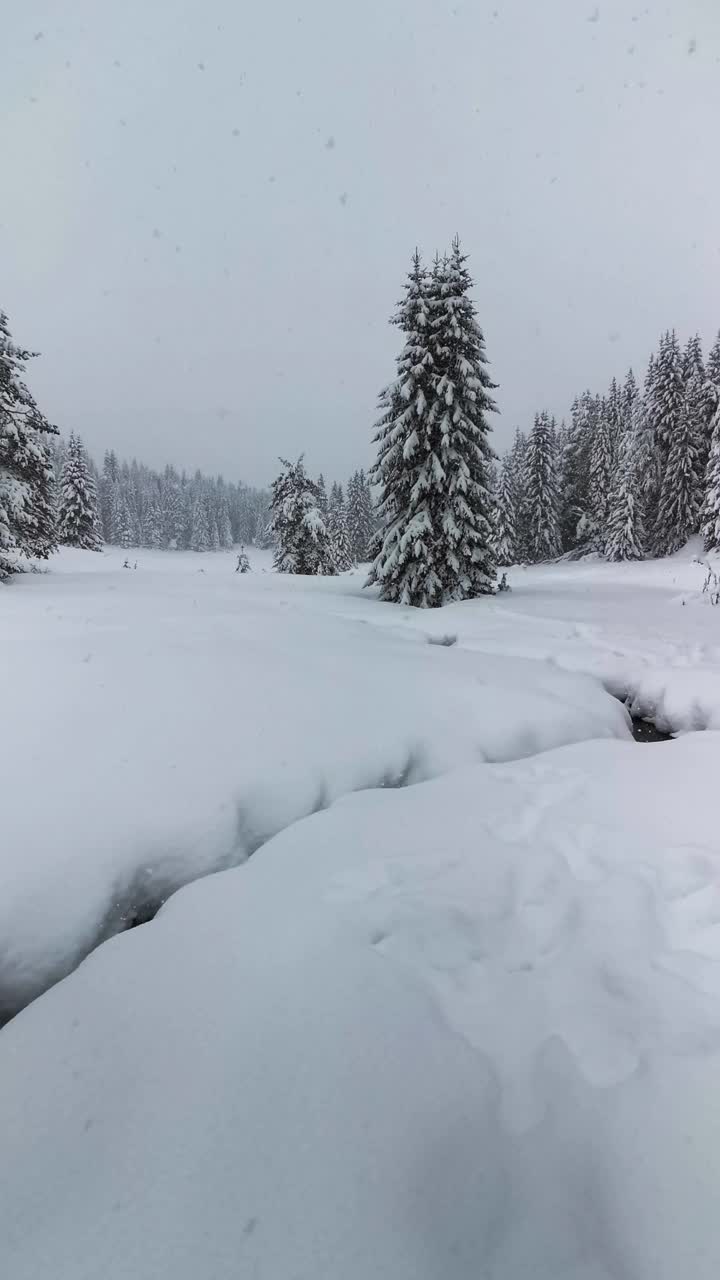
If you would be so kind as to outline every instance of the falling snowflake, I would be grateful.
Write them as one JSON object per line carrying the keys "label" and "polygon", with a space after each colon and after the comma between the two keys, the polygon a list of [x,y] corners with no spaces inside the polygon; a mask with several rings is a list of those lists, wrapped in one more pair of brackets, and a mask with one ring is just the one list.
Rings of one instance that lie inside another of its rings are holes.
{"label": "falling snowflake", "polygon": [[336,144],[334,136],[330,135],[327,139],[325,143],[325,149],[330,150],[334,149]]}

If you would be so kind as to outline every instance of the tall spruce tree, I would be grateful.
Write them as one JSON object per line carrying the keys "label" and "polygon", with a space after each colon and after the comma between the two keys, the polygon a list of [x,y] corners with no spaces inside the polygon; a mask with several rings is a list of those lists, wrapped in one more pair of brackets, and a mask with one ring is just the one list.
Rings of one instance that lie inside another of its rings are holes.
{"label": "tall spruce tree", "polygon": [[712,415],[708,413],[708,405],[706,383],[706,375],[700,338],[697,334],[689,339],[682,356],[682,372],[685,388],[686,407],[696,445],[697,461],[694,473],[696,492],[694,496],[694,506],[699,518],[704,497],[705,477],[712,435]]}
{"label": "tall spruce tree", "polygon": [[495,546],[495,554],[498,565],[506,567],[515,563],[517,558],[517,547],[516,524],[513,490],[512,463],[511,455],[507,454],[503,459],[500,470],[496,495],[494,528]]}
{"label": "tall spruce tree", "polygon": [[494,592],[495,573],[492,521],[491,471],[494,457],[490,444],[487,414],[497,409],[489,392],[495,387],[488,374],[484,340],[469,293],[472,281],[457,237],[447,258],[437,262],[429,281],[416,253],[404,300],[395,319],[407,336],[398,364],[398,379],[380,398],[384,413],[375,436],[380,454],[372,476],[381,488],[382,544],[368,579],[380,585],[382,599],[428,607]]}
{"label": "tall spruce tree", "polygon": [[516,427],[513,445],[509,453],[508,471],[515,528],[514,544],[516,561],[525,563],[529,558],[528,542],[527,499],[525,484],[528,440],[525,434]]}
{"label": "tall spruce tree", "polygon": [[431,347],[431,302],[429,277],[416,249],[406,283],[404,296],[391,320],[405,336],[404,346],[397,363],[397,379],[382,390],[379,400],[381,413],[373,439],[379,452],[370,476],[380,491],[379,513],[380,524],[375,541],[375,556],[368,578],[368,584],[379,584],[383,599],[415,603],[418,590],[417,578],[425,563],[425,539],[430,529],[424,508],[424,496],[419,488],[420,472],[430,437],[431,427],[430,417],[434,399],[434,359]]}
{"label": "tall spruce tree", "polygon": [[709,352],[705,368],[706,384],[706,411],[708,422],[713,420],[720,398],[720,332],[719,332]]}
{"label": "tall spruce tree", "polygon": [[342,485],[334,481],[327,505],[327,525],[333,548],[335,564],[338,572],[344,572],[352,566],[353,561],[348,530],[347,508]]}
{"label": "tall spruce tree", "polygon": [[664,471],[654,534],[656,552],[661,555],[667,555],[679,549],[697,529],[699,522],[698,447],[697,436],[686,404],[681,410],[673,428],[668,455]]}
{"label": "tall spruce tree", "polygon": [[590,534],[589,511],[589,486],[592,445],[597,416],[597,405],[590,392],[586,391],[572,403],[566,446],[564,452],[561,497],[560,532],[562,551],[569,552],[579,549],[584,549]]}
{"label": "tall spruce tree", "polygon": [[636,560],[643,558],[645,537],[642,496],[642,469],[645,464],[646,437],[639,407],[636,399],[633,417],[633,426],[623,436],[617,470],[617,479],[611,494],[608,512],[605,554],[612,561]]}
{"label": "tall spruce tree", "polygon": [[535,563],[555,558],[560,552],[559,505],[557,466],[554,423],[546,411],[536,415],[527,446],[525,484],[527,513],[528,558]]}
{"label": "tall spruce tree", "polygon": [[100,521],[95,479],[80,437],[71,433],[68,443],[65,461],[62,470],[58,508],[58,535],[60,543],[90,550],[101,551]]}
{"label": "tall spruce tree", "polygon": [[347,521],[351,555],[354,563],[358,564],[368,560],[370,543],[373,533],[373,517],[370,487],[363,469],[353,473],[348,485],[347,500]]}
{"label": "tall spruce tree", "polygon": [[701,519],[701,529],[705,550],[720,550],[720,398],[713,419],[713,429],[709,456],[706,470],[705,493]]}
{"label": "tall spruce tree", "polygon": [[615,466],[617,439],[617,400],[606,399],[596,401],[595,423],[590,451],[588,483],[588,549],[602,550],[605,542],[608,510]]}
{"label": "tall spruce tree", "polygon": [[321,496],[318,485],[306,474],[302,457],[295,463],[280,459],[283,469],[272,485],[271,510],[271,525],[276,548],[274,563],[278,572],[315,575],[331,575],[337,572],[334,550],[331,537],[321,510]]}
{"label": "tall spruce tree", "polygon": [[198,553],[206,552],[212,549],[212,538],[207,506],[202,496],[198,495],[195,499],[192,510],[192,522],[189,545],[191,550]]}
{"label": "tall spruce tree", "polygon": [[661,339],[657,356],[649,371],[649,381],[646,393],[647,405],[659,455],[660,473],[662,482],[675,432],[685,415],[686,397],[680,349],[675,330],[665,332]]}
{"label": "tall spruce tree", "polygon": [[57,433],[41,412],[22,378],[26,362],[36,354],[18,347],[12,342],[7,316],[0,310],[0,581],[18,569],[17,554],[47,558],[56,545],[55,479],[49,438]]}

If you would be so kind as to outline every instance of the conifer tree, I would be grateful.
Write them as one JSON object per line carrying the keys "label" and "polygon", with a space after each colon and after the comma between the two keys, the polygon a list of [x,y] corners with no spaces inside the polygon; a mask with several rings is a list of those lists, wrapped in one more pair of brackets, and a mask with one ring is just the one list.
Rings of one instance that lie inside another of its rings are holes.
{"label": "conifer tree", "polygon": [[194,501],[192,512],[192,525],[190,537],[190,550],[200,553],[211,550],[211,532],[206,503],[200,495]]}
{"label": "conifer tree", "polygon": [[361,563],[367,560],[373,531],[373,518],[370,488],[364,470],[358,470],[351,478],[348,485],[347,506],[347,521],[351,555],[354,563]]}
{"label": "conifer tree", "polygon": [[457,237],[448,258],[437,262],[429,280],[416,253],[403,302],[395,319],[406,335],[396,381],[381,397],[382,414],[375,437],[380,453],[372,477],[381,489],[381,545],[367,581],[379,584],[382,599],[429,607],[493,592],[495,577],[492,520],[491,472],[494,455],[489,443],[490,426],[486,414],[495,411],[483,337],[469,293],[472,281]]}
{"label": "conifer tree", "polygon": [[119,535],[119,544],[124,550],[136,545],[134,528],[134,524],[129,506],[126,498],[122,497],[120,504],[120,509],[118,521]]}
{"label": "conifer tree", "polygon": [[[327,520],[329,509],[329,502],[324,474],[321,472],[318,478],[317,484],[318,496],[318,505],[323,518]],[[336,487],[334,483],[333,489]]]}
{"label": "conifer tree", "polygon": [[223,499],[220,509],[218,520],[218,530],[220,547],[224,549],[232,548],[233,542],[227,499]]}
{"label": "conifer tree", "polygon": [[333,548],[335,564],[338,572],[346,572],[353,564],[348,531],[346,504],[341,484],[335,482],[332,486],[330,497],[327,503],[327,525]]}
{"label": "conifer tree", "polygon": [[622,434],[626,435],[633,430],[635,408],[639,395],[639,388],[632,368],[629,368],[623,386],[621,396]]}
{"label": "conifer tree", "polygon": [[648,438],[642,418],[642,411],[636,398],[633,414],[633,426],[623,437],[619,462],[617,480],[613,488],[609,504],[605,553],[608,559],[614,561],[635,560],[643,558],[645,537],[642,497],[642,472],[646,462],[646,449]]}
{"label": "conifer tree", "polygon": [[706,471],[705,492],[701,516],[701,529],[705,550],[720,550],[720,400],[719,398],[713,420],[713,427],[710,450]]}
{"label": "conifer tree", "polygon": [[696,443],[697,461],[694,474],[696,490],[694,497],[694,505],[699,518],[704,496],[705,476],[712,434],[712,416],[708,411],[708,402],[705,370],[700,337],[696,334],[689,339],[682,356],[682,372],[685,388],[686,406],[690,421],[690,427]]}
{"label": "conifer tree", "polygon": [[513,491],[511,455],[507,454],[502,462],[496,496],[495,513],[495,554],[498,565],[507,566],[516,563],[516,526]]}
{"label": "conifer tree", "polygon": [[91,550],[101,551],[101,537],[99,533],[99,514],[95,480],[79,435],[71,434],[68,441],[66,457],[62,472],[60,490],[58,531],[59,541],[64,544]]}
{"label": "conifer tree", "polygon": [[[714,418],[717,407],[720,402],[720,331],[709,353],[705,368],[706,412],[707,421],[711,423]],[[711,439],[713,433],[711,429],[710,433]]]}
{"label": "conifer tree", "polygon": [[612,476],[620,455],[621,441],[625,426],[625,400],[624,391],[619,386],[615,377],[613,377],[606,397],[603,402],[605,426],[609,446],[610,460],[610,472],[607,498],[609,502],[609,491],[612,484]]}
{"label": "conifer tree", "polygon": [[533,563],[555,558],[560,553],[558,486],[554,423],[545,411],[536,416],[528,441],[525,478],[528,548],[528,557]]}
{"label": "conifer tree", "polygon": [[295,464],[280,458],[283,469],[271,486],[271,526],[276,548],[274,563],[279,572],[316,575],[331,575],[337,573],[332,540],[320,508],[321,497],[318,486],[307,474],[301,456]]}
{"label": "conifer tree", "polygon": [[674,330],[665,333],[661,338],[657,357],[649,370],[649,380],[646,394],[647,406],[658,449],[661,479],[663,479],[674,435],[685,415],[686,399],[680,347]]}
{"label": "conifer tree", "polygon": [[0,310],[0,581],[17,570],[16,554],[47,558],[56,545],[55,489],[50,437],[57,433],[41,412],[22,378],[26,362],[35,354],[12,343],[7,316]]}
{"label": "conifer tree", "polygon": [[654,535],[656,552],[661,555],[670,554],[679,549],[696,530],[699,522],[698,499],[699,495],[698,476],[698,455],[697,438],[687,406],[683,406],[673,428],[668,456],[663,476]]}
{"label": "conifer tree", "polygon": [[594,429],[590,452],[588,484],[588,548],[600,551],[605,544],[608,509],[614,473],[617,436],[616,403],[612,404],[605,399],[597,402]]}
{"label": "conifer tree", "polygon": [[529,560],[527,512],[527,498],[525,485],[527,449],[528,443],[526,435],[516,427],[514,441],[508,459],[508,475],[514,522],[514,544],[516,561],[523,562]]}
{"label": "conifer tree", "polygon": [[590,460],[597,415],[597,405],[590,392],[586,391],[573,402],[564,455],[561,488],[560,537],[562,551],[572,551],[583,546],[589,540],[589,492]]}

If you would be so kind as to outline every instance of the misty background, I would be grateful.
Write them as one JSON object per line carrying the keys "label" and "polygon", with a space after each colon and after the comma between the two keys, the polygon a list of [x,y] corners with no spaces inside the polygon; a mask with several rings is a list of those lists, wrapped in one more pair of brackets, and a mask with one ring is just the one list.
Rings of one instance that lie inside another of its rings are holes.
{"label": "misty background", "polygon": [[641,373],[661,329],[675,325],[683,339],[698,329],[707,345],[720,325],[720,192],[716,132],[720,109],[720,5],[714,0],[637,4],[630,0],[490,0],[367,0],[351,7],[335,0],[254,4],[218,0],[30,1],[4,10],[0,48],[0,298],[16,340],[42,352],[28,378],[42,409],[65,431],[78,430],[96,456],[109,446],[156,466],[167,461],[261,484],[275,474],[277,456],[305,452],[309,469],[340,477],[370,462],[377,393],[393,375],[399,335],[389,324],[416,243],[428,260],[459,232],[476,281],[475,299],[498,392],[495,445],[501,447],[543,407],[561,417],[585,385],[599,391],[631,364]]}

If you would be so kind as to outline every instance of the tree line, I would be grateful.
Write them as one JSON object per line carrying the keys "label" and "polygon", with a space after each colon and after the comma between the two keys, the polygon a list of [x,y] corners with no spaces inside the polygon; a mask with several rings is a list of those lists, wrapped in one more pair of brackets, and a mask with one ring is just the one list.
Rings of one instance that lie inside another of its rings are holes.
{"label": "tree line", "polygon": [[614,561],[669,555],[683,546],[691,535],[702,533],[706,550],[720,548],[720,334],[704,360],[700,336],[694,335],[682,349],[674,330],[664,333],[650,358],[641,389],[631,368],[621,384],[614,379],[604,396],[585,391],[573,402],[569,423],[558,424],[545,412],[538,414],[528,435],[518,430],[513,445],[502,460],[497,486],[495,524],[496,552],[500,563],[533,562],[597,552]]}
{"label": "tree line", "polygon": [[402,298],[391,321],[403,335],[394,378],[382,391],[374,439],[378,456],[369,474],[356,470],[345,488],[308,475],[303,459],[285,461],[269,492],[197,473],[191,477],[169,465],[161,473],[108,451],[99,472],[75,434],[65,443],[37,406],[22,377],[32,353],[13,344],[6,316],[0,311],[0,579],[17,569],[17,555],[46,558],[60,541],[78,546],[174,547],[205,551],[242,543],[275,547],[275,566],[281,572],[333,574],[370,559],[369,579],[384,600],[428,607],[494,593],[498,566],[598,553],[616,561],[672,553],[701,531],[706,549],[720,549],[720,334],[705,360],[698,335],[682,348],[674,331],[663,334],[640,388],[632,371],[601,395],[585,391],[574,401],[567,424],[541,411],[527,433],[517,429],[513,445],[499,463],[490,443],[490,417],[496,410],[484,339],[470,295],[473,282],[458,239],[427,268],[415,251]]}
{"label": "tree line", "polygon": [[[45,560],[60,544],[95,550],[107,543],[125,548],[174,548],[205,552],[240,544],[266,548],[278,545],[278,529],[284,528],[282,514],[270,509],[270,491],[205,475],[199,470],[191,476],[169,464],[161,472],[136,461],[120,460],[114,450],[107,451],[99,470],[75,432],[66,441],[40,411],[24,381],[25,367],[34,354],[13,344],[6,315],[0,311],[0,581],[20,569],[20,557]],[[301,461],[293,466],[284,463],[284,486],[288,497],[287,518],[292,525],[301,506],[306,516],[315,502],[325,533],[323,554],[315,558],[313,572],[340,572],[366,557],[375,522],[370,485],[362,469],[353,473],[345,489],[336,481],[327,494],[324,478],[310,479]],[[287,569],[294,561],[288,545],[281,562]]]}

